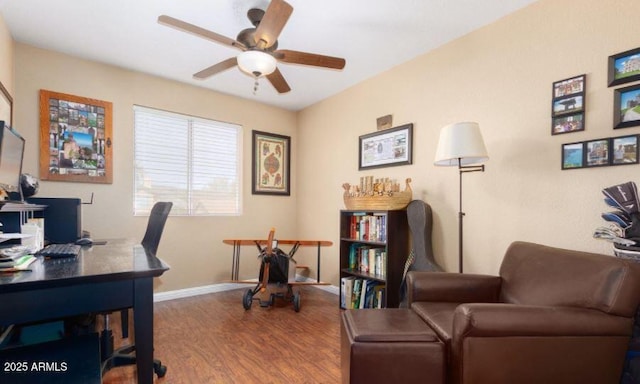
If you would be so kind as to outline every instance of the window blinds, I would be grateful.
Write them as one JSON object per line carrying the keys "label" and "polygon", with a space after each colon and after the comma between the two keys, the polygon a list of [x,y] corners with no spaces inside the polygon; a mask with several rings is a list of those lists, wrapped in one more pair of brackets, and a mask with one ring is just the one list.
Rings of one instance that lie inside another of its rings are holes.
{"label": "window blinds", "polygon": [[158,201],[173,201],[172,215],[204,216],[221,215],[239,215],[241,211],[241,126],[198,118],[142,107],[134,106],[134,215],[148,215],[154,203]]}

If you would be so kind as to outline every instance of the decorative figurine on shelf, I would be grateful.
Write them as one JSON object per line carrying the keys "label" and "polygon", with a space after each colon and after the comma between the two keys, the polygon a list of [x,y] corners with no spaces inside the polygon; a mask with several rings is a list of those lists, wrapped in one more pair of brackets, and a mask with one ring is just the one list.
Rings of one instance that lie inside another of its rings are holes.
{"label": "decorative figurine on shelf", "polygon": [[25,173],[21,175],[20,182],[21,187],[23,196],[23,198],[27,198],[33,196],[38,192],[39,186],[39,180],[31,174]]}
{"label": "decorative figurine on shelf", "polygon": [[407,177],[404,191],[400,191],[400,184],[395,181],[387,178],[379,179],[374,179],[373,176],[361,177],[360,186],[347,183],[342,184],[344,190],[343,197],[346,208],[351,210],[364,209],[395,210],[405,208],[412,198],[412,190],[410,186],[411,179]]}

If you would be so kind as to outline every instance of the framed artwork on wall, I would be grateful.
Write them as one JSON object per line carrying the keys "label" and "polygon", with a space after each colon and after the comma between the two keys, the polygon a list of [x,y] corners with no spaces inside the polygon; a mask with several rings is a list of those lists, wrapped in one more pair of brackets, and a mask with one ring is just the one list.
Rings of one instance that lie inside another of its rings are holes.
{"label": "framed artwork on wall", "polygon": [[611,146],[612,158],[611,165],[615,165],[638,164],[638,135],[627,136],[611,138]]}
{"label": "framed artwork on wall", "polygon": [[562,145],[562,169],[569,169],[584,168],[584,142],[579,142],[577,143],[570,143]]}
{"label": "framed artwork on wall", "polygon": [[630,135],[626,136],[613,137],[566,144],[562,144],[562,169],[573,169],[577,168],[637,164],[639,163],[639,154],[638,141],[639,135]]}
{"label": "framed artwork on wall", "polygon": [[580,75],[554,82],[552,88],[552,111],[551,134],[554,135],[582,131],[585,129],[585,102],[586,74]]}
{"label": "framed artwork on wall", "polygon": [[588,167],[605,166],[609,165],[609,139],[605,138],[606,139],[601,139],[589,141],[586,142],[586,166]]}
{"label": "framed artwork on wall", "polygon": [[623,88],[615,89],[614,94],[614,129],[631,127],[640,125],[640,84]]}
{"label": "framed artwork on wall", "polygon": [[631,50],[616,54],[609,57],[608,62],[608,85],[611,86],[640,80],[640,48],[636,48]]}
{"label": "framed artwork on wall", "polygon": [[584,123],[584,113],[575,114],[566,116],[554,117],[552,119],[552,135],[574,132],[579,131],[583,131],[585,126]]}
{"label": "framed artwork on wall", "polygon": [[585,82],[586,76],[585,74],[558,81],[553,83],[553,99],[565,97],[578,94],[583,94],[585,90]]}
{"label": "framed artwork on wall", "polygon": [[290,196],[290,137],[282,135],[257,131],[252,131],[252,194],[279,195]]}
{"label": "framed artwork on wall", "polygon": [[575,95],[577,96],[572,96],[558,99],[554,99],[553,104],[553,118],[561,115],[570,114],[583,111],[584,101],[584,95]]}
{"label": "framed artwork on wall", "polygon": [[13,120],[12,116],[13,104],[13,100],[7,89],[6,89],[2,83],[0,83],[0,120],[6,122],[4,123],[10,127],[13,127]]}
{"label": "framed artwork on wall", "polygon": [[112,152],[112,103],[110,102],[44,90],[40,90],[40,176],[41,180],[101,183],[112,183]]}
{"label": "framed artwork on wall", "polygon": [[413,124],[407,124],[401,126],[384,130],[369,134],[363,135],[359,137],[359,170],[412,164],[412,139]]}

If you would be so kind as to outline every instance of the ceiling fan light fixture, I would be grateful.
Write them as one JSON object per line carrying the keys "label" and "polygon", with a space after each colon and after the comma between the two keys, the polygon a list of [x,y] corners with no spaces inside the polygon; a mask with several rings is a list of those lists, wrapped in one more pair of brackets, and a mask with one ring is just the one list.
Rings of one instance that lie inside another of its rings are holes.
{"label": "ceiling fan light fixture", "polygon": [[237,56],[237,63],[239,68],[244,72],[252,76],[259,77],[269,75],[275,71],[277,62],[273,56],[265,52],[254,50],[249,50],[241,53]]}

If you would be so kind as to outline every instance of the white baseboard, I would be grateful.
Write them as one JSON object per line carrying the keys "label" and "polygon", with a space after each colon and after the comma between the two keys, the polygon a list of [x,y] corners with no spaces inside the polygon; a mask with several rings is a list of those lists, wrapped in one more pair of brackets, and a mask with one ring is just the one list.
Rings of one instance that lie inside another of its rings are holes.
{"label": "white baseboard", "polygon": [[189,297],[205,294],[227,291],[242,288],[247,286],[246,284],[224,283],[216,284],[204,286],[183,289],[171,291],[155,293],[154,296],[154,302],[158,302]]}
{"label": "white baseboard", "polygon": [[[190,297],[205,294],[221,292],[249,287],[247,284],[227,283],[222,283],[218,284],[214,284],[205,286],[195,287],[171,291],[155,293],[154,296],[154,302],[158,302],[177,299]],[[339,296],[339,287],[331,285],[320,285],[314,287]],[[316,280],[297,275],[297,280],[302,281],[314,281]]]}

